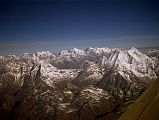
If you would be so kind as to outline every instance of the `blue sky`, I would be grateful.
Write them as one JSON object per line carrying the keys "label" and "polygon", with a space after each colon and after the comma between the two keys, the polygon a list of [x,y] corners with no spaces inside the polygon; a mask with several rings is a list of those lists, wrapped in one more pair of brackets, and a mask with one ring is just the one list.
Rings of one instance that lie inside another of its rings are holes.
{"label": "blue sky", "polygon": [[138,47],[146,47],[159,46],[159,6],[158,8],[159,2],[156,0],[128,0],[105,0],[93,1],[89,0],[85,1],[73,0],[75,1],[59,0],[61,1],[39,2],[35,1],[23,2],[25,1],[17,2],[6,1],[0,3],[0,55],[7,54],[20,54],[26,52],[32,52],[44,50],[58,51],[64,49],[70,49],[75,47],[79,48],[92,47],[125,47],[125,48],[133,46]]}

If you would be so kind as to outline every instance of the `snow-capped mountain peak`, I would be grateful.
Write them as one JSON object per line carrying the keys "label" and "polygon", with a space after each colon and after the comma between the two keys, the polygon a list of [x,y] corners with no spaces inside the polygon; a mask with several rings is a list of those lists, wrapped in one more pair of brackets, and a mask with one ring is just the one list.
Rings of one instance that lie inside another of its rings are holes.
{"label": "snow-capped mountain peak", "polygon": [[71,50],[70,49],[70,53],[77,55],[85,55],[85,54],[84,50],[80,50],[80,49],[75,48]]}
{"label": "snow-capped mountain peak", "polygon": [[42,52],[37,52],[37,56],[44,56],[42,57],[46,56],[44,57],[49,56],[54,56],[55,57],[55,55],[54,55],[49,51],[40,51]]}
{"label": "snow-capped mountain peak", "polygon": [[111,49],[107,48],[96,48],[98,47],[94,48],[90,47],[91,48],[86,48],[85,50],[87,54],[92,54],[93,55],[98,54],[99,55],[100,54],[107,53],[111,52]]}
{"label": "snow-capped mountain peak", "polygon": [[[145,77],[143,76],[150,78],[155,78],[156,76],[153,70],[154,68],[154,64],[153,60],[144,54],[140,52],[140,51],[133,47],[134,48],[132,48],[128,50],[118,50],[114,51],[107,62],[106,62],[107,64],[110,63],[116,66],[118,66],[118,71],[122,71],[122,73],[125,72],[131,74],[133,74],[139,77]],[[152,66],[150,67],[147,66]]]}
{"label": "snow-capped mountain peak", "polygon": [[141,60],[139,59],[146,59],[150,58],[146,55],[142,53],[137,49],[133,47],[127,51],[129,55],[130,55],[135,59],[139,61]]}
{"label": "snow-capped mountain peak", "polygon": [[84,50],[79,50],[81,49],[73,48],[75,49],[66,50],[62,50],[62,51],[58,53],[58,58],[59,56],[62,57],[67,57],[65,58],[75,57],[84,56],[85,54]]}

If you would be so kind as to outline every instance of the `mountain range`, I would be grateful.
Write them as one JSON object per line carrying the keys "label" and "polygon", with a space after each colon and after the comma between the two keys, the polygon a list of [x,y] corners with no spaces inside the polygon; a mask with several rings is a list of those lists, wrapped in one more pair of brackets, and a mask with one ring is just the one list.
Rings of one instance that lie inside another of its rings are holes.
{"label": "mountain range", "polygon": [[90,48],[92,47],[81,50],[76,48],[68,50],[63,50],[57,53],[52,53],[49,51],[45,51],[34,53],[26,53],[23,55],[14,55],[0,56],[0,115],[2,119],[23,120],[35,120],[33,119],[42,120],[44,119],[53,120],[103,120],[101,119],[115,120],[123,113],[125,109],[132,101],[136,100],[148,86],[156,80],[159,74],[159,48],[140,48],[138,49],[133,47],[129,49],[117,48]]}

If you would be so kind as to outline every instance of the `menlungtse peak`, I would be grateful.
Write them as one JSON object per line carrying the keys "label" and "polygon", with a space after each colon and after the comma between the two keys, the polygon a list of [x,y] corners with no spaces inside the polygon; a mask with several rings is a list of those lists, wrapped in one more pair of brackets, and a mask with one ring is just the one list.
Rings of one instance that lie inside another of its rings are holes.
{"label": "menlungtse peak", "polygon": [[72,54],[79,55],[85,55],[85,54],[84,50],[80,50],[80,49],[75,48],[68,51]]}

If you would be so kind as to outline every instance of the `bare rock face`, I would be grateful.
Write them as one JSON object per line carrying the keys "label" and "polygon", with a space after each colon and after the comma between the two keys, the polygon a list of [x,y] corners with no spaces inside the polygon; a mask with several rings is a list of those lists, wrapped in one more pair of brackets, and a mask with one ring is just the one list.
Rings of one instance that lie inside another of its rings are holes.
{"label": "bare rock face", "polygon": [[30,71],[30,77],[34,79],[38,79],[40,77],[41,73],[41,65],[39,64],[35,64],[37,65],[33,65]]}
{"label": "bare rock face", "polygon": [[134,47],[128,50],[120,49],[96,48],[89,48],[82,50],[76,49],[65,50],[56,54],[47,51],[30,54],[26,53],[22,56],[9,55],[11,56],[0,57],[0,118],[3,120],[49,120],[92,120],[117,119],[128,105],[130,101],[134,100],[157,78],[159,71],[158,57],[153,54],[153,58],[149,55],[144,54]]}

